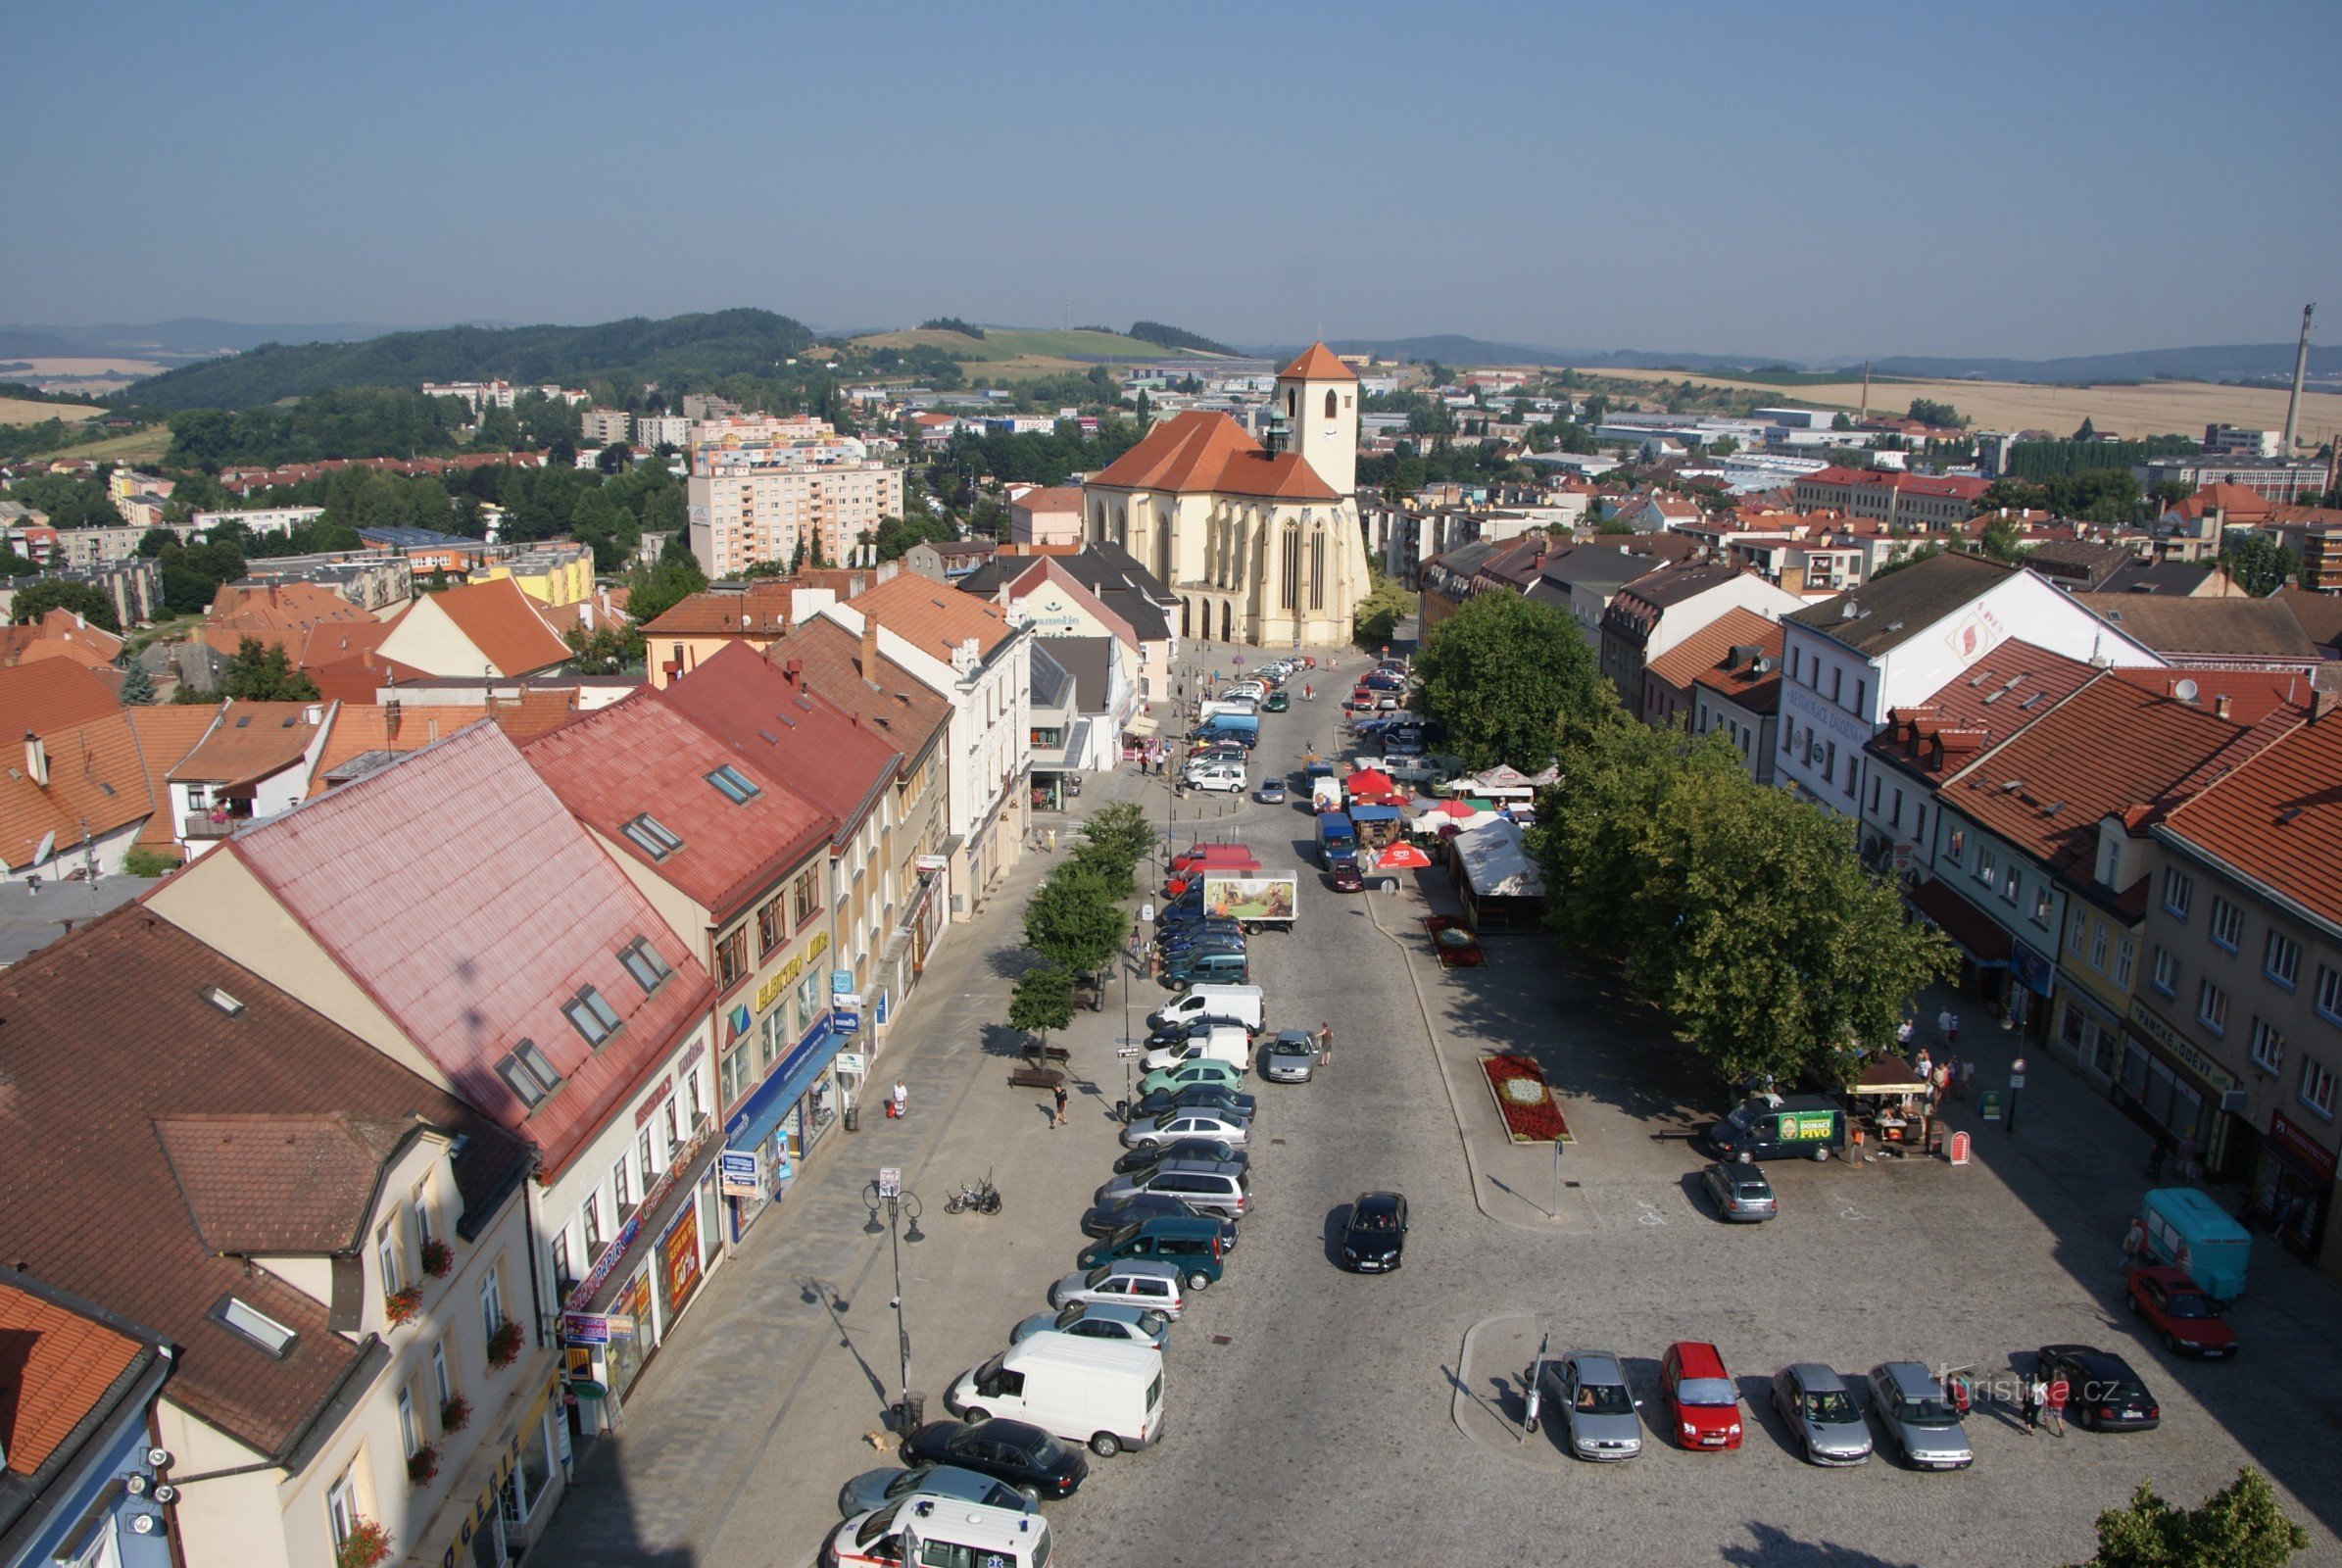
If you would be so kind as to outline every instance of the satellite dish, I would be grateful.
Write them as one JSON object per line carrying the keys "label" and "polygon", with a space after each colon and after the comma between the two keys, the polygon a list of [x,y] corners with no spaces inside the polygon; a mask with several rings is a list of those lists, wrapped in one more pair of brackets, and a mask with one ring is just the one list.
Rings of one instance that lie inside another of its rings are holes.
{"label": "satellite dish", "polygon": [[56,835],[53,830],[43,835],[34,855],[32,864],[36,867],[48,860],[54,848]]}
{"label": "satellite dish", "polygon": [[2180,701],[2190,703],[2195,701],[2200,691],[2198,683],[2191,679],[2181,679],[2173,689],[2173,695]]}

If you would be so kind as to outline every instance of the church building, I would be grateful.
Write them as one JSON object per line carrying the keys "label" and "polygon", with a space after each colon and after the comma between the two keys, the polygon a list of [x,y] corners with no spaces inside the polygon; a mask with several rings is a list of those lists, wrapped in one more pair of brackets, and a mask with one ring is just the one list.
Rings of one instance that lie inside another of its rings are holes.
{"label": "church building", "polygon": [[1223,413],[1191,411],[1157,421],[1142,441],[1084,485],[1084,531],[1089,542],[1120,544],[1180,600],[1182,636],[1276,648],[1348,643],[1356,605],[1371,588],[1354,494],[1359,386],[1356,375],[1320,342],[1279,373],[1265,447]]}

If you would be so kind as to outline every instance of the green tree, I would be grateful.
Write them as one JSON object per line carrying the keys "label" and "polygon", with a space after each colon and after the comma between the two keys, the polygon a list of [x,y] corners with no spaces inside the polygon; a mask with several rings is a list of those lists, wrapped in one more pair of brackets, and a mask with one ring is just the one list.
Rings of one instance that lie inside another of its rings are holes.
{"label": "green tree", "polygon": [[232,699],[262,701],[301,701],[317,699],[319,693],[307,674],[292,665],[284,646],[247,637],[239,640],[237,652],[222,662],[219,693]]}
{"label": "green tree", "polygon": [[2018,526],[2008,519],[1995,517],[1983,530],[1979,542],[1981,553],[1994,561],[2013,564],[2021,561],[2025,555]]}
{"label": "green tree", "polygon": [[126,666],[119,693],[121,702],[125,706],[152,706],[156,700],[156,691],[152,677],[142,662],[133,657]]}
{"label": "green tree", "polygon": [[152,849],[141,846],[134,847],[125,854],[122,867],[124,874],[144,878],[160,878],[177,867],[178,862]]}
{"label": "green tree", "polygon": [[1121,802],[1104,806],[1097,810],[1083,829],[1085,848],[1095,847],[1098,854],[1111,858],[1107,863],[1118,863],[1128,875],[1155,843],[1155,829],[1142,808],[1134,803]]}
{"label": "green tree", "polygon": [[1968,422],[1950,403],[1915,398],[1909,406],[1906,416],[1911,420],[1938,427],[1953,428],[1964,427]]}
{"label": "green tree", "polygon": [[1446,729],[1449,749],[1475,769],[1504,761],[1529,772],[1542,769],[1554,755],[1557,734],[1574,734],[1618,712],[1616,698],[1599,673],[1592,652],[1573,619],[1556,609],[1512,593],[1478,594],[1433,630],[1416,662],[1420,710]]}
{"label": "green tree", "polygon": [[647,664],[645,644],[638,626],[604,623],[589,630],[580,624],[563,628],[562,637],[570,649],[576,668],[582,674],[616,674],[631,669],[640,671]]}
{"label": "green tree", "polygon": [[2255,533],[2234,537],[2220,556],[2220,564],[2243,590],[2254,597],[2265,597],[2295,578],[2299,563],[2293,552],[2272,536]]}
{"label": "green tree", "polygon": [[2312,1544],[2308,1533],[2284,1513],[2269,1483],[2258,1470],[2246,1465],[2231,1484],[2192,1510],[2173,1507],[2159,1495],[2151,1484],[2141,1483],[2127,1507],[2103,1511],[2096,1521],[2099,1549],[2083,1568],[2281,1568]]}
{"label": "green tree", "polygon": [[2076,429],[2072,439],[2077,442],[2088,442],[2097,439],[2092,419],[2086,416],[2084,419]]}
{"label": "green tree", "polygon": [[152,559],[159,557],[165,549],[178,542],[178,537],[171,528],[156,526],[148,529],[141,537],[134,551],[138,557]]}
{"label": "green tree", "polygon": [[1417,613],[1417,596],[1385,571],[1370,557],[1369,565],[1372,585],[1368,594],[1356,606],[1354,615],[1354,636],[1359,645],[1370,650],[1377,649],[1389,641],[1399,622]]}
{"label": "green tree", "polygon": [[1023,916],[1026,945],[1051,964],[1070,970],[1092,969],[1107,961],[1123,945],[1127,928],[1121,891],[1095,867],[1068,863],[1060,866],[1032,894]]}
{"label": "green tree", "polygon": [[707,579],[681,534],[669,536],[657,563],[638,566],[629,574],[627,613],[637,627],[643,627],[681,600],[707,587]]}
{"label": "green tree", "polygon": [[64,609],[110,632],[120,633],[121,629],[113,600],[104,592],[92,584],[55,579],[43,579],[16,593],[11,602],[11,614],[17,624],[30,624],[38,621],[53,609]]}
{"label": "green tree", "polygon": [[1046,1047],[1049,1031],[1066,1028],[1073,1019],[1072,972],[1056,964],[1045,962],[1020,974],[1012,990],[1007,1020],[1011,1028],[1038,1035]]}

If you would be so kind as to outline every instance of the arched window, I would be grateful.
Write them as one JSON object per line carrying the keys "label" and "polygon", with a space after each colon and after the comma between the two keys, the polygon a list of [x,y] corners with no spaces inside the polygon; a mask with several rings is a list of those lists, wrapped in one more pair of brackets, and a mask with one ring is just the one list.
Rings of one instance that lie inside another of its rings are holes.
{"label": "arched window", "polygon": [[1330,388],[1325,395],[1325,417],[1330,420],[1337,418],[1337,393]]}
{"label": "arched window", "polygon": [[1297,417],[1297,392],[1292,388],[1288,388],[1287,396],[1289,419]]}
{"label": "arched window", "polygon": [[1280,601],[1284,609],[1291,611],[1298,608],[1298,582],[1300,567],[1300,548],[1299,531],[1297,525],[1288,524],[1284,531],[1282,555],[1282,577]]}
{"label": "arched window", "polygon": [[1322,611],[1325,606],[1326,531],[1322,523],[1313,530],[1310,546],[1309,606],[1312,611]]}

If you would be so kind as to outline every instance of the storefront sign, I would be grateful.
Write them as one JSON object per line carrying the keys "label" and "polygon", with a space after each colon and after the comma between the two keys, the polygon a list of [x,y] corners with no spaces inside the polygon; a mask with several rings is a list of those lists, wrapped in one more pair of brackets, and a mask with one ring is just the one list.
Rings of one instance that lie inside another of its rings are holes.
{"label": "storefront sign", "polygon": [[699,1248],[697,1203],[687,1201],[659,1243],[670,1316],[680,1311],[703,1278]]}
{"label": "storefront sign", "polygon": [[832,969],[831,990],[835,996],[844,996],[853,994],[854,984],[852,972],[846,969]]}
{"label": "storefront sign", "polygon": [[2035,994],[2044,997],[2050,996],[2054,989],[2055,970],[2052,961],[2031,950],[2023,941],[2012,941],[2011,967],[2019,981]]}
{"label": "storefront sign", "polygon": [[753,1020],[752,1013],[746,1004],[736,1004],[725,1016],[730,1040],[738,1040],[749,1031]]}
{"label": "storefront sign", "polygon": [[564,1340],[571,1345],[606,1346],[610,1343],[610,1325],[607,1317],[601,1314],[563,1313],[561,1334]]}
{"label": "storefront sign", "polygon": [[877,1024],[882,1027],[888,1023],[890,1013],[889,993],[882,990],[877,997],[875,1014]]}
{"label": "storefront sign", "polygon": [[591,1299],[628,1250],[639,1232],[640,1214],[639,1209],[636,1216],[629,1218],[612,1239],[602,1257],[570,1293],[569,1302],[580,1305]]}
{"label": "storefront sign", "polygon": [[707,1041],[703,1038],[695,1043],[679,1061],[676,1070],[679,1074],[687,1075],[707,1052]]}
{"label": "storefront sign", "polygon": [[758,987],[755,995],[754,1012],[760,1013],[768,1010],[773,1004],[791,988],[795,986],[803,972],[806,956],[802,954],[792,957],[778,970]]}
{"label": "storefront sign", "polygon": [[2269,1135],[2271,1146],[2306,1173],[2324,1183],[2332,1183],[2336,1173],[2336,1156],[2316,1143],[2280,1112],[2271,1111]]}
{"label": "storefront sign", "polygon": [[852,1033],[859,1030],[861,1026],[861,1015],[854,1011],[835,1011],[832,1015],[833,1027],[842,1033]]}
{"label": "storefront sign", "polygon": [[902,1173],[900,1167],[881,1167],[878,1178],[879,1197],[886,1199],[898,1198],[902,1190]]}
{"label": "storefront sign", "polygon": [[634,1114],[635,1125],[638,1129],[656,1112],[659,1107],[673,1092],[674,1080],[671,1074],[660,1082],[655,1090],[638,1104]]}
{"label": "storefront sign", "polygon": [[826,931],[816,933],[808,945],[805,956],[808,961],[818,958],[829,947],[830,938]]}
{"label": "storefront sign", "polygon": [[2160,1048],[2176,1063],[2192,1072],[2213,1089],[2223,1092],[2238,1086],[2236,1080],[2196,1049],[2135,997],[2129,1008],[2130,1021],[2142,1036]]}
{"label": "storefront sign", "polygon": [[914,858],[914,865],[920,872],[942,872],[949,868],[949,858],[944,856],[922,855]]}
{"label": "storefront sign", "polygon": [[1982,1092],[1980,1102],[1980,1115],[1982,1120],[1996,1122],[2001,1119],[2001,1097],[1999,1091],[1987,1090]]}
{"label": "storefront sign", "polygon": [[841,1052],[836,1059],[836,1068],[839,1072],[859,1075],[866,1071],[866,1059],[863,1054],[856,1052]]}
{"label": "storefront sign", "polygon": [[756,1154],[752,1151],[727,1151],[718,1155],[722,1196],[729,1198],[756,1198],[761,1196],[762,1188],[758,1178]]}

